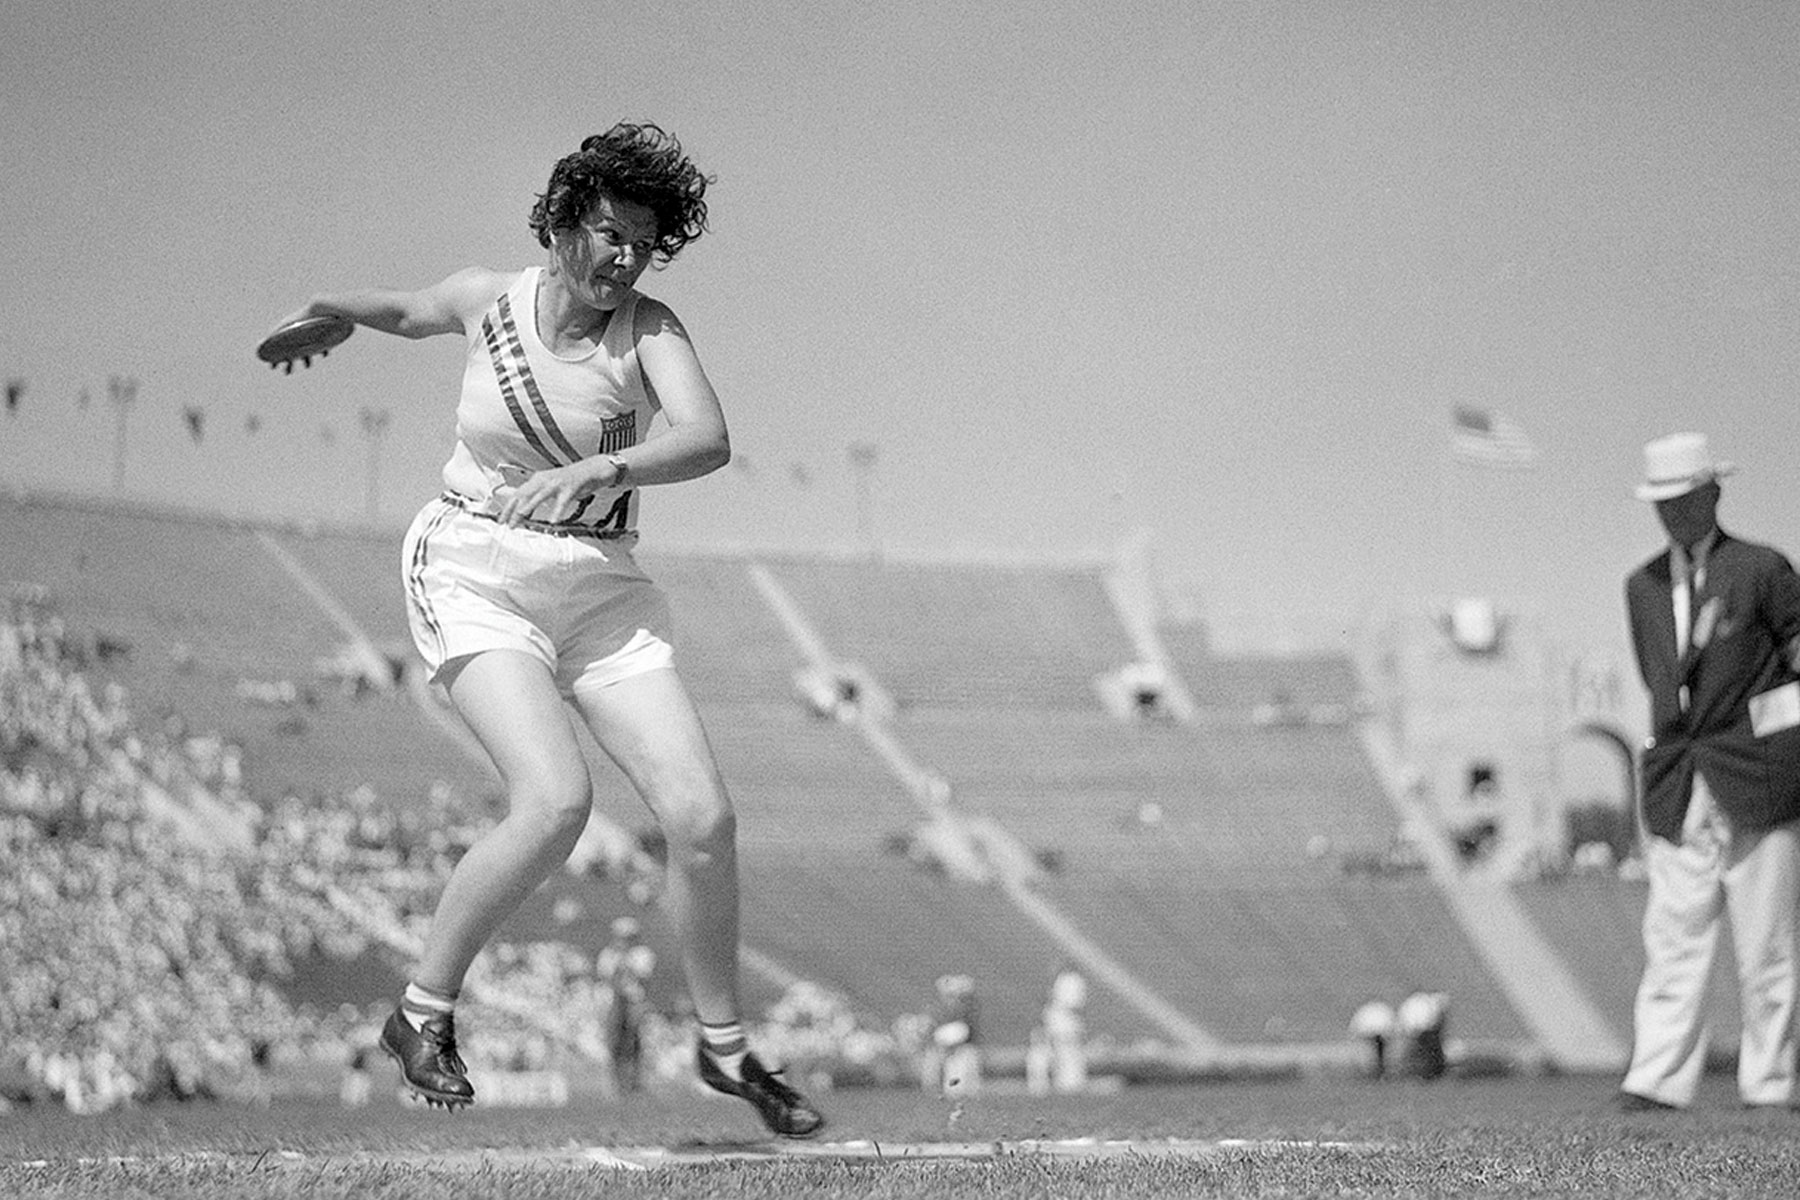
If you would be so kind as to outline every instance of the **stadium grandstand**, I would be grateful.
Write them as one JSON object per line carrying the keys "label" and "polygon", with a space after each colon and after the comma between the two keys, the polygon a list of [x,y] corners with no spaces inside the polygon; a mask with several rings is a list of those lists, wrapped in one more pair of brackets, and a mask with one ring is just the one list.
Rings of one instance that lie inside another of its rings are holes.
{"label": "stadium grandstand", "polygon": [[[1055,975],[1073,965],[1095,983],[1086,1018],[1098,1052],[1202,1063],[1253,1057],[1344,1062],[1352,1012],[1423,991],[1450,997],[1453,1036],[1504,1059],[1610,1070],[1628,1031],[1642,886],[1615,874],[1492,880],[1463,869],[1444,830],[1421,810],[1364,665],[1350,652],[1299,657],[1217,657],[1199,628],[1165,623],[1111,562],[1034,566],[645,550],[641,557],[676,605],[682,662],[740,812],[748,999],[768,1010],[801,985],[836,998],[864,1029],[886,1030],[927,1008],[940,975],[969,974],[979,990],[985,1040],[1000,1059],[1028,1042]],[[0,575],[19,621],[54,620],[83,688],[121,698],[143,740],[210,756],[207,770],[157,770],[161,838],[246,842],[272,879],[261,900],[291,905],[283,970],[245,968],[260,1003],[322,1011],[377,1002],[395,986],[442,868],[498,809],[497,784],[468,735],[414,668],[399,584],[397,532],[253,523],[58,497],[0,498]],[[655,828],[604,756],[591,747],[600,815],[571,864],[510,923],[482,981],[493,1001],[529,1028],[534,1006],[567,1005],[615,915],[638,914],[666,964],[675,962],[655,910]],[[10,732],[7,812],[23,812],[21,736]],[[653,982],[653,1003],[677,1015],[681,992],[671,968]],[[550,959],[549,981],[517,972]],[[290,936],[312,919],[317,937]]]}

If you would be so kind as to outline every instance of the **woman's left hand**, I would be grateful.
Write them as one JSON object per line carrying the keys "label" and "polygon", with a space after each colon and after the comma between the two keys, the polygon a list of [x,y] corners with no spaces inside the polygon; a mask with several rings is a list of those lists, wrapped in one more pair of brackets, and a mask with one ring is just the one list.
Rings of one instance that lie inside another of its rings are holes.
{"label": "woman's left hand", "polygon": [[497,516],[502,523],[514,527],[526,520],[553,523],[570,519],[579,503],[605,488],[617,471],[607,458],[599,457],[564,466],[532,472],[516,485],[496,488],[493,494],[501,503]]}

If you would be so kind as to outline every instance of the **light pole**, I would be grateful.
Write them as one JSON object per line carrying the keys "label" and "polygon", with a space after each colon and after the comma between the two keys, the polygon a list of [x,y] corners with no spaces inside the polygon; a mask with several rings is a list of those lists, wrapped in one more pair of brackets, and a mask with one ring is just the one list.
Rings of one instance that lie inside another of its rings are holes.
{"label": "light pole", "polygon": [[379,493],[380,445],[390,424],[391,412],[384,408],[373,408],[365,406],[360,410],[359,419],[360,427],[368,443],[366,506],[366,515],[371,524],[375,523],[379,514]]}
{"label": "light pole", "polygon": [[127,437],[127,413],[136,400],[138,385],[136,378],[114,375],[109,377],[108,386],[109,400],[116,412],[113,472],[113,489],[115,493],[122,492],[124,483]]}
{"label": "light pole", "polygon": [[871,558],[880,558],[880,548],[874,531],[872,513],[872,481],[878,455],[877,447],[873,442],[857,441],[847,446],[847,455],[855,475],[857,524],[858,540],[868,551]]}

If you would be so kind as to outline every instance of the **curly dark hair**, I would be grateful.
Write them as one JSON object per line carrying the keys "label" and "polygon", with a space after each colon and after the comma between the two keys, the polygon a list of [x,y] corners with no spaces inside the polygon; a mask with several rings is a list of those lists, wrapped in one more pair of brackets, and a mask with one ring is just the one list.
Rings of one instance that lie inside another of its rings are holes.
{"label": "curly dark hair", "polygon": [[659,264],[667,264],[679,251],[706,231],[707,209],[703,196],[710,181],[686,156],[678,140],[654,124],[618,123],[605,133],[586,137],[579,150],[556,162],[546,188],[532,208],[528,224],[541,246],[549,248],[551,232],[577,228],[600,194],[644,206],[654,214],[658,233],[654,256]]}

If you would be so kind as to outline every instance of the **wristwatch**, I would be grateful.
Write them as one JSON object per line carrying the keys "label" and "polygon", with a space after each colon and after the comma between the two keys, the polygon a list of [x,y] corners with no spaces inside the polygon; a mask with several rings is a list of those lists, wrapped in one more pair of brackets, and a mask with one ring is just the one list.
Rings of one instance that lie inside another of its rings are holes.
{"label": "wristwatch", "polygon": [[609,454],[605,456],[614,467],[616,472],[615,477],[610,487],[614,489],[624,489],[627,485],[629,470],[628,464],[622,458],[615,454]]}

